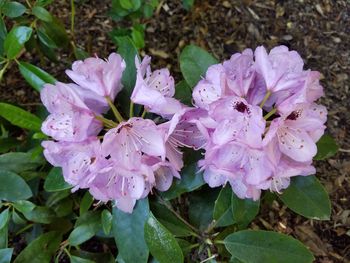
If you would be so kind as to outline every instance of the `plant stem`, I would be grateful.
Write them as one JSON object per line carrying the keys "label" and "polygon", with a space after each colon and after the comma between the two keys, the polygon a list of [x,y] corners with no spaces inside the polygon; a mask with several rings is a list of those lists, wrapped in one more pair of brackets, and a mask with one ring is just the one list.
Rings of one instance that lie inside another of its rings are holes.
{"label": "plant stem", "polygon": [[189,223],[183,218],[173,209],[171,205],[170,205],[163,199],[158,195],[157,195],[161,203],[169,209],[178,219],[188,226],[188,227],[194,231],[192,234],[198,238],[200,238],[199,234],[200,232],[200,231]]}
{"label": "plant stem", "polygon": [[114,122],[111,120],[110,120],[98,115],[95,115],[95,118],[100,121],[108,128],[113,128],[117,126],[119,124],[115,122]]}
{"label": "plant stem", "polygon": [[0,71],[0,81],[1,83],[4,74],[6,70],[10,63],[10,61],[9,59]]}
{"label": "plant stem", "polygon": [[30,228],[33,227],[34,224],[31,224],[27,225],[21,229],[19,231],[15,233],[16,236],[24,232]]}
{"label": "plant stem", "polygon": [[71,35],[74,42],[75,42],[75,36],[74,32],[75,22],[75,5],[74,0],[71,0]]}
{"label": "plant stem", "polygon": [[271,95],[272,94],[271,91],[268,90],[263,100],[260,105],[260,106],[262,109],[264,105],[268,99]]}
{"label": "plant stem", "polygon": [[141,116],[141,118],[144,118],[147,113],[147,109],[146,111],[145,107]]}
{"label": "plant stem", "polygon": [[134,104],[131,100],[130,104],[129,117],[130,118],[132,118],[134,115]]}
{"label": "plant stem", "polygon": [[113,112],[115,116],[118,121],[119,122],[123,122],[124,120],[123,118],[113,103],[110,98],[111,97],[106,96],[106,99]]}
{"label": "plant stem", "polygon": [[268,113],[264,116],[265,121],[266,120],[274,114],[276,113],[277,109],[275,108],[273,109]]}

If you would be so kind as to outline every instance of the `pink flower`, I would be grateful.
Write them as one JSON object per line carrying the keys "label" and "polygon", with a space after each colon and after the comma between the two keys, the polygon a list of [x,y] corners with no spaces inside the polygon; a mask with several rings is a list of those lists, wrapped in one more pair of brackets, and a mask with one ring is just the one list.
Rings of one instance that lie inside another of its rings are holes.
{"label": "pink flower", "polygon": [[151,59],[149,56],[145,56],[141,64],[140,63],[137,57],[135,57],[135,62],[137,70],[137,77],[136,82],[131,98],[132,102],[144,105],[147,110],[165,117],[171,116],[182,109],[182,104],[177,100],[173,98],[175,91],[175,86],[173,77],[170,74],[168,69],[164,68],[165,69],[156,70],[152,72],[149,64]]}
{"label": "pink flower", "polygon": [[199,81],[197,85],[194,87],[192,95],[195,105],[200,108],[208,109],[210,104],[221,98],[221,97],[225,95],[225,71],[224,67],[220,64],[216,64],[209,67],[206,73],[205,79]]}
{"label": "pink flower", "polygon": [[326,120],[327,112],[325,107],[314,104],[300,104],[295,107],[295,110],[288,115],[274,119],[271,124],[267,133],[264,139],[264,144],[273,143],[277,143],[281,152],[296,161],[303,162],[310,162],[317,152],[317,148],[315,142],[320,138],[323,133],[325,128],[324,123]]}
{"label": "pink flower", "polygon": [[73,81],[88,91],[93,92],[96,96],[105,97],[109,97],[113,101],[115,97],[122,88],[121,83],[122,74],[126,66],[125,62],[119,54],[113,53],[109,55],[108,60],[104,60],[99,58],[88,58],[83,61],[78,61],[74,62],[72,66],[72,70],[67,70],[66,73]]}
{"label": "pink flower", "polygon": [[153,121],[147,119],[137,118],[131,118],[130,120],[121,123],[115,128],[108,131],[104,136],[102,144],[102,150],[105,156],[110,155],[113,159],[122,161],[126,167],[135,162],[133,153],[136,153],[140,155],[143,153],[151,156],[160,157],[164,160],[165,158],[165,145],[164,136]]}
{"label": "pink flower", "polygon": [[102,156],[100,143],[98,139],[94,137],[91,137],[81,143],[45,141],[41,143],[44,149],[44,156],[53,166],[62,167],[63,175],[66,181],[74,187],[73,192],[79,188],[87,188],[94,179],[98,170],[102,167],[107,164],[107,160]]}
{"label": "pink flower", "polygon": [[42,131],[47,135],[57,140],[64,141],[82,141],[88,138],[88,137],[97,135],[102,128],[102,124],[96,120],[94,114],[86,105],[74,90],[75,84],[67,85],[59,82],[54,85],[47,84],[41,92],[41,98],[43,103],[51,114],[47,118],[42,125]]}
{"label": "pink flower", "polygon": [[224,62],[223,65],[225,72],[226,85],[227,85],[229,90],[233,92],[233,94],[237,96],[242,97],[246,96],[254,81],[255,73],[253,57],[253,51],[250,49],[246,49],[241,53],[243,54],[237,53],[231,56],[230,60]]}
{"label": "pink flower", "polygon": [[286,46],[278,46],[272,49],[268,55],[266,49],[262,46],[256,48],[255,53],[255,63],[257,72],[263,76],[268,91],[275,92],[286,89],[295,87],[300,81],[300,73],[302,73],[303,67],[303,61],[300,56],[296,51],[289,51]]}

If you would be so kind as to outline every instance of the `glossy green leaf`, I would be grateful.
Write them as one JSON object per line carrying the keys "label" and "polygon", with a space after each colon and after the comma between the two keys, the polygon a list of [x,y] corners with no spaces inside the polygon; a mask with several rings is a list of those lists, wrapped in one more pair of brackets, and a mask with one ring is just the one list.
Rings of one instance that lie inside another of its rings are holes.
{"label": "glossy green leaf", "polygon": [[26,129],[30,130],[39,131],[41,130],[41,123],[42,121],[36,116],[18,107],[5,103],[0,103],[0,115],[14,125]]}
{"label": "glossy green leaf", "polygon": [[241,228],[245,228],[255,217],[258,214],[260,205],[260,201],[254,201],[251,199],[242,199],[238,198],[233,192],[232,196],[231,205],[232,203],[232,208],[233,218],[236,224]]}
{"label": "glossy green leaf", "polygon": [[244,262],[255,263],[266,263],[264,262],[273,263],[309,263],[313,262],[313,256],[305,246],[301,242],[286,235],[274,232],[259,230],[261,231],[244,230],[232,234],[225,238],[224,242],[227,249],[233,256]]}
{"label": "glossy green leaf", "polygon": [[3,248],[7,248],[8,246],[8,223],[6,226],[1,229],[0,230],[0,249]]}
{"label": "glossy green leaf", "polygon": [[197,164],[193,164],[186,166],[181,172],[181,180],[174,179],[174,181],[172,185],[169,190],[165,192],[161,192],[160,194],[164,199],[169,200],[173,199],[179,196],[184,193],[193,191],[204,185],[204,183],[203,176],[201,172],[198,172],[198,168]]}
{"label": "glossy green leaf", "polygon": [[17,173],[21,173],[25,171],[32,170],[38,167],[43,164],[43,160],[41,158],[37,158],[33,159],[31,153],[15,152],[8,152],[10,153],[1,154],[0,157],[0,167],[4,170],[12,171],[13,172]]}
{"label": "glossy green leaf", "polygon": [[79,245],[93,237],[98,231],[100,228],[100,222],[101,224],[100,217],[101,219],[100,213],[95,213],[89,212],[91,213],[86,213],[78,219],[75,226],[73,231],[70,234],[68,238],[70,245],[75,246]]}
{"label": "glossy green leaf", "polygon": [[12,254],[13,252],[13,248],[3,248],[5,249],[0,249],[0,263],[10,263],[11,261]]}
{"label": "glossy green leaf", "polygon": [[14,1],[8,1],[10,2],[6,2],[2,7],[1,10],[3,14],[11,18],[15,18],[21,16],[26,11],[26,7],[22,4],[18,2]]}
{"label": "glossy green leaf", "polygon": [[18,175],[12,172],[4,170],[0,170],[0,200],[14,201],[19,200],[30,198],[32,196],[32,192],[31,190],[24,180]]}
{"label": "glossy green leaf", "polygon": [[228,226],[233,224],[234,222],[232,211],[231,199],[232,197],[232,191],[231,186],[227,185],[223,188],[222,188],[217,199],[216,199],[214,208],[213,217],[216,221],[216,226],[219,227]]}
{"label": "glossy green leaf", "polygon": [[80,258],[82,257],[71,256],[70,259],[70,263],[94,263],[96,262],[88,259]]}
{"label": "glossy green leaf", "polygon": [[39,27],[37,30],[37,35],[39,39],[40,42],[48,48],[52,50],[58,48],[58,47],[54,41],[45,33],[43,29]]}
{"label": "glossy green leaf", "polygon": [[[77,251],[71,251],[71,254],[74,256],[80,257],[81,258],[90,260],[96,263],[114,263],[116,262],[113,256],[110,252],[100,253],[93,253],[81,250]],[[119,263],[119,261],[117,262]]]}
{"label": "glossy green leaf", "polygon": [[148,219],[149,215],[149,208],[148,199],[137,200],[138,201],[131,214],[123,212],[116,208],[113,208],[113,232],[116,243],[118,248],[119,254],[123,259],[127,263],[140,262],[138,263],[147,262],[149,253],[147,245],[145,241],[144,234],[144,228],[145,224]]}
{"label": "glossy green leaf", "polygon": [[159,222],[163,225],[173,234],[178,237],[192,236],[192,230],[184,223],[179,219],[165,206],[161,204],[156,202],[152,202],[151,204],[151,208],[152,212]]}
{"label": "glossy green leaf", "polygon": [[52,168],[47,177],[45,180],[44,187],[45,191],[49,192],[53,192],[62,191],[68,189],[72,188],[70,187],[72,186],[67,183],[66,183],[62,174],[62,169],[57,167],[53,167],[55,168]]}
{"label": "glossy green leaf", "polygon": [[29,201],[25,200],[18,200],[20,201],[16,201],[12,204],[15,209],[23,213],[27,213],[32,211],[36,206],[35,204]]}
{"label": "glossy green leaf", "polygon": [[49,37],[57,46],[61,47],[65,47],[67,46],[69,42],[69,38],[67,33],[62,22],[58,19],[56,17],[52,16],[52,21],[50,22],[44,22],[44,20],[39,28],[39,29]]}
{"label": "glossy green leaf", "polygon": [[205,77],[206,70],[212,65],[218,63],[216,59],[206,51],[197,46],[193,45],[189,45],[184,48],[180,55],[180,67],[184,78],[190,87],[194,87],[202,77]]}
{"label": "glossy green leaf", "polygon": [[160,223],[158,221],[151,213],[145,225],[145,239],[151,254],[161,263],[165,263],[169,262],[176,263],[180,263],[184,260],[181,248],[180,247],[176,240],[170,232]]}
{"label": "glossy green leaf", "polygon": [[333,156],[337,153],[339,148],[336,142],[332,137],[328,135],[325,135],[321,137],[321,138],[317,143],[317,155],[313,158],[316,160],[323,160]]}
{"label": "glossy green leaf", "polygon": [[293,178],[289,187],[284,191],[282,195],[279,195],[280,199],[292,210],[297,213],[305,217],[313,219],[324,220],[329,220],[331,212],[331,207],[329,197],[327,193],[324,188],[315,176],[299,176]]}
{"label": "glossy green leaf", "polygon": [[19,69],[21,74],[30,85],[36,90],[40,92],[43,87],[43,85],[47,83],[54,84],[57,80],[49,74],[43,70],[29,63],[25,62],[20,62],[19,65]]}
{"label": "glossy green leaf", "polygon": [[51,259],[58,249],[62,238],[59,232],[52,231],[47,233],[43,234],[30,243],[17,257],[13,263],[29,263],[27,262],[36,263],[47,263],[51,262]]}
{"label": "glossy green leaf", "polygon": [[12,216],[11,218],[14,223],[18,225],[23,225],[27,223],[27,220],[22,217],[24,216],[22,216],[15,210],[13,211],[12,212]]}
{"label": "glossy green leaf", "polygon": [[46,22],[51,22],[52,20],[52,16],[44,7],[40,6],[34,6],[32,9],[32,13],[39,19]]}
{"label": "glossy green leaf", "polygon": [[191,10],[192,6],[193,7],[195,0],[182,0],[183,7],[188,11]]}
{"label": "glossy green leaf", "polygon": [[109,210],[105,209],[104,209],[101,214],[101,221],[103,230],[106,235],[108,235],[110,233],[112,226],[113,217]]}
{"label": "glossy green leaf", "polygon": [[55,0],[37,0],[36,3],[36,5],[40,6],[44,6],[42,7],[49,5],[50,4]]}
{"label": "glossy green leaf", "polygon": [[32,29],[30,27],[22,26],[15,26],[17,27],[13,27],[6,37],[4,43],[4,50],[8,58],[11,59],[15,58],[20,52],[24,46],[24,45],[29,39],[32,33]]}
{"label": "glossy green leaf", "polygon": [[0,18],[0,54],[2,55],[4,52],[4,41],[7,35],[7,30],[6,25],[3,18],[1,16]]}
{"label": "glossy green leaf", "polygon": [[189,217],[190,223],[197,227],[201,230],[204,230],[212,223],[213,219],[214,203],[217,198],[219,193],[219,189],[212,189],[208,187],[204,187],[200,190],[192,193],[189,197]]}
{"label": "glossy green leaf", "polygon": [[8,221],[10,217],[10,212],[8,207],[7,209],[3,210],[0,214],[0,229],[3,229],[8,223]]}
{"label": "glossy green leaf", "polygon": [[23,215],[29,220],[38,223],[44,224],[48,224],[52,222],[55,217],[55,214],[53,210],[52,209],[45,206],[36,206],[34,209],[28,212],[23,212]]}
{"label": "glossy green leaf", "polygon": [[144,39],[144,28],[140,25],[134,25],[131,30],[131,37],[136,47],[136,48],[140,49],[144,47],[145,46]]}
{"label": "glossy green leaf", "polygon": [[179,81],[175,88],[175,95],[174,97],[179,100],[183,103],[189,106],[193,105],[192,104],[192,91],[190,87],[185,80]]}
{"label": "glossy green leaf", "polygon": [[87,212],[91,206],[94,200],[90,193],[87,191],[86,191],[80,203],[80,206],[79,211],[80,215],[81,215]]}

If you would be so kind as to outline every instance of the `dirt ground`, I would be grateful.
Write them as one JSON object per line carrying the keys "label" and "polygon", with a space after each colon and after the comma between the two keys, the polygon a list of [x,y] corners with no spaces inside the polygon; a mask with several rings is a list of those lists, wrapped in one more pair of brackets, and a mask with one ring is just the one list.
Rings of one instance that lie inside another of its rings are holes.
{"label": "dirt ground", "polygon": [[[280,231],[294,236],[304,242],[312,251],[317,258],[316,262],[350,262],[350,136],[350,106],[349,85],[350,63],[350,2],[346,0],[342,1],[320,0],[297,0],[255,1],[249,0],[233,1],[210,0],[202,1],[197,0],[196,4],[190,12],[186,12],[182,7],[180,0],[163,0],[156,12],[155,16],[147,21],[146,47],[143,52],[152,55],[154,66],[168,66],[178,81],[181,77],[178,62],[178,55],[184,46],[191,43],[205,48],[220,60],[229,58],[231,54],[249,47],[254,48],[261,44],[269,48],[276,45],[283,44],[301,53],[307,68],[320,71],[325,77],[322,81],[326,95],[321,101],[328,109],[328,133],[335,137],[341,149],[336,156],[326,161],[317,162],[317,175],[330,194],[332,203],[332,220],[322,222],[304,219],[296,215],[279,203],[274,203],[272,207],[261,212],[261,216],[254,221],[251,227]],[[75,32],[77,44],[87,49],[90,54],[97,53],[101,58],[116,49],[107,36],[108,31],[120,25],[112,21],[106,14],[110,6],[110,0],[86,0],[76,5],[77,11]],[[12,102],[25,107],[39,101],[38,93],[34,92],[22,79],[15,67],[11,67],[0,87],[0,101]],[[65,80],[64,69],[70,64],[67,51],[62,51],[61,62],[57,64],[40,64],[37,57],[27,57],[32,63],[37,64],[47,70],[60,80]],[[57,1],[50,9],[63,20],[69,29],[70,13],[69,1]]]}

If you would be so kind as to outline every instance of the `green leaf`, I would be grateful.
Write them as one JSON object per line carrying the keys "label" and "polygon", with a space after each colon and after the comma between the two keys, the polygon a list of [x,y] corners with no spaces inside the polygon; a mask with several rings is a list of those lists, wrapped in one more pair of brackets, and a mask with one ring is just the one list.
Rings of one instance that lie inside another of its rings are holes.
{"label": "green leaf", "polygon": [[132,9],[133,8],[133,4],[131,0],[119,0],[121,7],[128,10],[128,9]]}
{"label": "green leaf", "polygon": [[199,47],[194,45],[189,45],[184,48],[180,55],[180,65],[181,71],[186,81],[190,87],[194,87],[202,77],[204,77],[208,67],[219,62],[211,55],[207,52]]}
{"label": "green leaf", "polygon": [[6,37],[4,43],[4,50],[8,58],[11,59],[15,58],[20,52],[24,46],[24,45],[29,39],[32,33],[32,29],[30,27],[22,26],[16,26],[18,27],[13,27]]}
{"label": "green leaf", "polygon": [[216,227],[220,227],[232,225],[234,223],[235,223],[233,218],[231,201],[232,195],[232,191],[231,186],[227,185],[223,188],[222,188],[216,201],[215,202],[213,217],[216,221]]}
{"label": "green leaf", "polygon": [[26,224],[27,222],[18,212],[17,213],[15,209],[12,213],[12,220],[15,224],[22,225]]}
{"label": "green leaf", "polygon": [[205,230],[213,220],[213,213],[215,200],[217,199],[219,192],[219,188],[213,189],[208,187],[204,187],[199,191],[193,192],[189,197],[189,219],[192,224],[196,226],[201,230]]}
{"label": "green leaf", "polygon": [[333,156],[338,152],[339,147],[336,142],[332,137],[328,135],[325,135],[321,137],[321,138],[317,143],[317,150],[318,148],[317,154],[314,158],[314,160],[323,160]]}
{"label": "green leaf", "polygon": [[25,200],[18,200],[20,201],[16,201],[12,204],[15,209],[23,213],[28,213],[32,211],[36,206],[35,204],[29,201]]}
{"label": "green leaf", "polygon": [[104,209],[101,214],[101,221],[103,230],[106,235],[108,235],[110,233],[112,226],[113,217],[109,210],[105,209]]}
{"label": "green leaf", "polygon": [[100,253],[93,253],[81,250],[77,251],[72,250],[71,253],[73,255],[84,259],[88,259],[94,262],[99,263],[114,263],[116,262],[113,256],[110,252]]}
{"label": "green leaf", "polygon": [[36,116],[18,107],[5,103],[0,103],[0,115],[14,125],[25,129],[36,131],[40,131],[41,129],[41,123],[42,121]]}
{"label": "green leaf", "polygon": [[260,205],[260,201],[254,201],[251,199],[241,199],[237,197],[233,192],[232,195],[232,211],[234,220],[237,225],[241,228],[245,228],[255,217],[258,214]]}
{"label": "green leaf", "polygon": [[0,230],[0,249],[3,248],[7,248],[8,246],[8,223],[6,226],[1,229]]}
{"label": "green leaf", "polygon": [[38,28],[37,31],[37,35],[41,43],[42,44],[52,51],[54,50],[52,49],[58,48],[58,47],[54,41],[46,34],[42,28]]}
{"label": "green leaf", "polygon": [[131,36],[134,43],[136,47],[136,48],[140,49],[144,47],[145,46],[144,39],[144,28],[142,26],[138,25],[134,25],[131,30]]}
{"label": "green leaf", "polygon": [[91,206],[93,202],[94,199],[93,198],[89,192],[87,191],[86,191],[80,203],[80,206],[79,211],[80,215],[81,215],[87,212]]}
{"label": "green leaf", "polygon": [[36,206],[34,209],[28,212],[23,212],[23,214],[25,217],[27,219],[34,222],[44,224],[50,224],[53,220],[55,217],[53,210],[45,206]]}
{"label": "green leaf", "polygon": [[29,263],[27,262],[36,263],[47,263],[51,262],[52,257],[58,249],[62,238],[58,232],[52,231],[42,235],[37,238],[26,247],[17,257],[13,263]]}
{"label": "green leaf", "polygon": [[31,153],[15,152],[11,152],[0,155],[0,165],[1,169],[11,171],[16,173],[20,173],[26,171],[34,169],[43,164],[43,163],[41,159],[33,159],[31,155]]}
{"label": "green leaf", "polygon": [[43,70],[29,63],[25,62],[20,62],[19,64],[19,68],[20,72],[27,82],[36,90],[40,92],[44,84],[48,83],[53,84],[56,82],[56,79],[49,74]]}
{"label": "green leaf", "polygon": [[2,17],[0,17],[0,54],[2,55],[4,52],[4,41],[7,35],[7,32],[6,25]]}
{"label": "green leaf", "polygon": [[183,103],[189,106],[193,105],[192,104],[192,91],[191,89],[185,80],[181,80],[176,86],[175,91],[175,95],[174,97],[179,100]]}
{"label": "green leaf", "polygon": [[0,249],[0,263],[10,263],[11,261],[12,254],[13,252],[13,248],[7,248],[3,249]]}
{"label": "green leaf", "polygon": [[161,192],[160,194],[164,199],[169,200],[173,199],[179,196],[184,193],[193,191],[204,185],[204,183],[203,176],[201,172],[199,174],[197,164],[193,164],[186,166],[181,172],[181,180],[175,180],[169,190],[165,192]]}
{"label": "green leaf", "polygon": [[313,262],[313,256],[305,246],[301,242],[286,235],[268,231],[260,231],[244,230],[232,234],[225,238],[224,242],[227,249],[233,256],[244,262],[255,263],[262,263],[266,262],[271,263],[281,263],[279,262],[288,263],[309,263]]}
{"label": "green leaf", "polygon": [[75,226],[73,231],[69,234],[68,240],[70,245],[75,246],[79,245],[93,237],[98,231],[100,228],[100,222],[101,224],[100,217],[101,219],[100,213],[86,213],[78,219]]}
{"label": "green leaf", "polygon": [[45,180],[44,187],[45,191],[49,192],[53,192],[62,191],[68,189],[70,189],[72,186],[65,182],[64,178],[62,174],[62,169],[57,167],[53,167],[55,168],[52,168],[47,177]]}
{"label": "green leaf", "polygon": [[299,176],[293,178],[289,187],[284,191],[282,195],[279,195],[280,199],[292,210],[297,213],[305,217],[313,219],[322,220],[329,220],[331,212],[331,206],[328,194],[320,183],[315,176]]}
{"label": "green leaf", "polygon": [[14,201],[19,200],[30,198],[32,196],[32,192],[30,188],[22,178],[18,175],[12,172],[4,170],[0,170],[0,200]]}
{"label": "green leaf", "polygon": [[140,200],[139,199],[133,211],[131,214],[125,213],[116,208],[113,208],[113,234],[118,248],[119,254],[123,259],[127,263],[139,262],[137,263],[147,262],[149,253],[147,245],[145,241],[144,234],[144,228],[145,224],[148,219],[149,215],[149,207],[148,200],[147,198]]}
{"label": "green leaf", "polygon": [[37,0],[35,4],[35,5],[39,6],[43,6],[43,7],[48,5],[52,3],[54,0]]}
{"label": "green leaf", "polygon": [[58,217],[62,217],[67,216],[72,213],[73,207],[73,200],[70,198],[65,198],[59,202],[54,206],[52,207]]}
{"label": "green leaf", "polygon": [[52,17],[52,21],[50,22],[44,22],[42,23],[40,28],[38,29],[40,30],[48,36],[57,46],[61,47],[65,47],[67,46],[69,42],[69,38],[65,29],[64,26],[60,20],[53,16]]}
{"label": "green leaf", "polygon": [[70,263],[95,263],[95,262],[91,260],[78,257],[74,256],[71,256],[70,259]]}
{"label": "green leaf", "polygon": [[182,0],[183,7],[188,11],[191,10],[192,6],[193,7],[195,0]]}
{"label": "green leaf", "polygon": [[152,202],[151,205],[151,209],[154,215],[160,223],[166,227],[171,233],[178,237],[182,237],[191,236],[192,232],[190,228],[173,214],[167,207],[161,204],[156,202]]}
{"label": "green leaf", "polygon": [[18,2],[14,1],[10,1],[12,2],[7,2],[2,6],[1,10],[3,14],[11,18],[15,18],[21,16],[26,11],[26,7],[22,4]]}
{"label": "green leaf", "polygon": [[46,22],[51,22],[52,20],[52,16],[44,7],[38,6],[34,6],[32,10],[33,15],[34,15],[39,19]]}
{"label": "green leaf", "polygon": [[0,213],[0,230],[4,228],[8,223],[8,221],[10,217],[10,212],[8,207],[7,209],[6,209]]}
{"label": "green leaf", "polygon": [[151,213],[145,225],[145,239],[151,254],[161,263],[166,263],[170,262],[175,263],[179,262],[180,263],[184,260],[181,248],[180,247],[176,240],[170,232],[160,223],[157,220]]}

